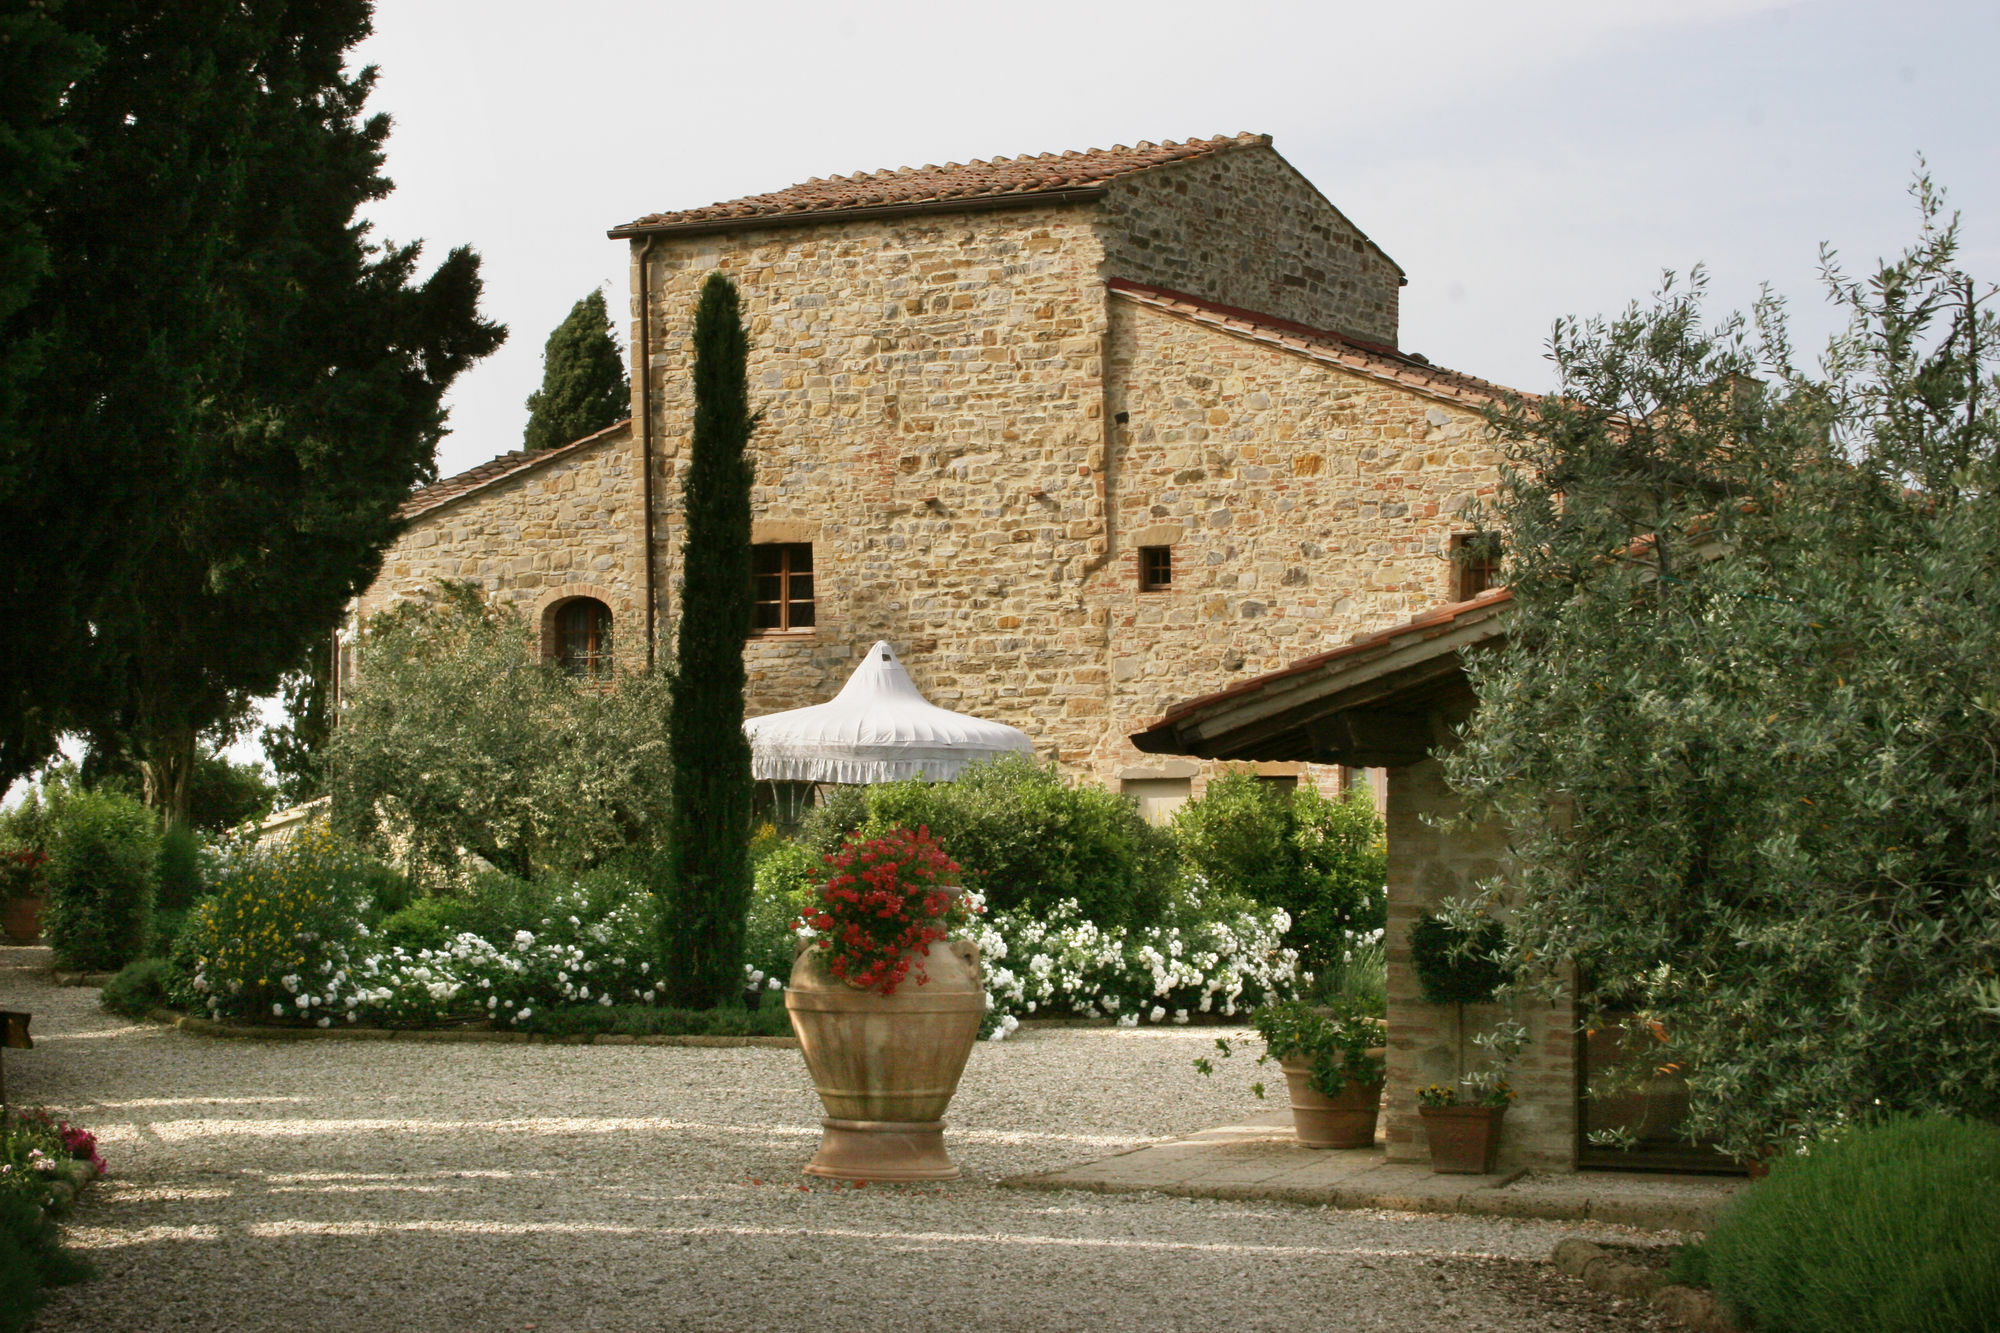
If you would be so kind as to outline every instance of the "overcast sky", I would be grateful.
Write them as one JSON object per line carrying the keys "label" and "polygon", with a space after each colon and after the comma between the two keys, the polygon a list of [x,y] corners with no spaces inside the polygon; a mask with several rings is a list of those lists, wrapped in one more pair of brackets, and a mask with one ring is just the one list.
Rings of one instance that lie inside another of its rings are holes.
{"label": "overcast sky", "polygon": [[354,54],[381,69],[372,107],[394,117],[388,164],[397,190],[371,213],[383,238],[424,240],[433,259],[459,243],[483,254],[488,312],[512,329],[507,346],[459,381],[439,468],[446,475],[518,446],[546,335],[583,293],[604,283],[622,339],[628,311],[626,247],[605,229],[645,213],[690,207],[839,172],[1258,131],[1406,269],[1401,344],[1444,365],[1530,390],[1548,384],[1542,344],[1557,316],[1612,311],[1650,290],[1662,269],[1707,264],[1718,311],[1749,303],[1762,280],[1789,296],[1807,343],[1831,327],[1815,275],[1818,243],[1830,241],[1857,267],[1901,247],[1915,227],[1906,189],[1920,151],[1965,214],[1970,267],[2000,277],[1999,95],[1992,72],[2000,8],[1990,3],[1761,3],[1757,0],[1513,0],[1509,3],[1179,3],[1175,0],[1076,0],[1072,4],[800,3],[728,4],[607,0],[377,0],[376,34]]}

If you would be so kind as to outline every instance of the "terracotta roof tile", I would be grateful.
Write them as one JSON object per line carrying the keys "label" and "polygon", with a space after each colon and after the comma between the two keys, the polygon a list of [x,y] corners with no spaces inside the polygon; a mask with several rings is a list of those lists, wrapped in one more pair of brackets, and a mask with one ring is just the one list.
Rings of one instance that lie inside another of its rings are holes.
{"label": "terracotta roof tile", "polygon": [[[1176,705],[1134,737],[1164,732],[1209,708],[1260,692],[1283,681],[1355,659],[1362,659],[1418,642],[1443,637],[1466,622],[1495,615],[1504,616],[1513,603],[1513,592],[1505,586],[1488,590],[1469,600],[1441,605],[1389,629],[1357,636],[1346,645],[1293,661],[1286,666]],[[1504,620],[1496,619],[1492,630],[1496,637],[1503,632]]]}
{"label": "terracotta roof tile", "polygon": [[537,451],[515,450],[413,492],[398,510],[398,517],[408,520],[505,479],[571,455],[614,434],[630,430],[631,423],[628,419],[557,448]]}
{"label": "terracotta roof tile", "polygon": [[1424,358],[1389,346],[1360,340],[1328,330],[1317,329],[1261,313],[1220,305],[1195,296],[1114,277],[1107,284],[1110,289],[1138,303],[1278,347],[1308,355],[1367,376],[1475,407],[1497,402],[1510,393],[1529,400],[1537,396],[1433,365]]}
{"label": "terracotta roof tile", "polygon": [[859,209],[934,204],[957,200],[1030,199],[1034,196],[1073,190],[1097,190],[1120,177],[1165,164],[1239,147],[1268,146],[1270,136],[1244,133],[1238,135],[1088,150],[890,169],[806,181],[781,190],[724,201],[699,208],[649,215],[611,230],[612,237],[626,236],[660,229],[731,224]]}

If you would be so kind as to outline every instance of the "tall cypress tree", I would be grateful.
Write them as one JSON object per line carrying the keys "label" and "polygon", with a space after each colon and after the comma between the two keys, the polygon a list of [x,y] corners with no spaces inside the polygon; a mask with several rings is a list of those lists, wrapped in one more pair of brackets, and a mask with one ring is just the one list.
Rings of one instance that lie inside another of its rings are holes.
{"label": "tall cypress tree", "polygon": [[749,744],[744,732],[744,642],[750,627],[750,489],[753,471],[745,450],[755,424],[748,407],[746,338],[734,283],[715,272],[702,288],[694,326],[694,416],[690,461],[684,488],[683,583],[670,708],[674,785],[669,831],[669,891],[663,914],[663,960],[669,995],[679,1006],[711,1008],[738,992],[751,877],[747,849],[753,794]]}
{"label": "tall cypress tree", "polygon": [[567,316],[548,337],[544,353],[544,377],[541,387],[525,400],[530,414],[524,437],[524,448],[531,451],[558,447],[594,433],[626,418],[630,412],[630,389],[622,354],[614,337],[603,291],[593,290],[575,304]]}

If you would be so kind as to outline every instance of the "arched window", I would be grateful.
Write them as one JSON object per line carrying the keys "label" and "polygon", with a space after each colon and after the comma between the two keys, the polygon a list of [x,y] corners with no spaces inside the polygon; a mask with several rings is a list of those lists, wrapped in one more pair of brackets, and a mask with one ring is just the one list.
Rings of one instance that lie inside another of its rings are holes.
{"label": "arched window", "polygon": [[553,643],[555,660],[569,674],[582,677],[607,678],[612,673],[612,614],[605,604],[593,598],[579,597],[563,603],[555,610]]}

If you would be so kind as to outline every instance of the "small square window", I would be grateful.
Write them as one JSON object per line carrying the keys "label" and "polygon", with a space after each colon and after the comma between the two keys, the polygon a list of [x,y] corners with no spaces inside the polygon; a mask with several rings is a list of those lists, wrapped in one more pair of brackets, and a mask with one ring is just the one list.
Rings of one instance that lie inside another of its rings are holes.
{"label": "small square window", "polygon": [[813,576],[812,548],[810,543],[755,544],[752,548],[752,633],[788,632],[812,628],[815,624],[815,598]]}
{"label": "small square window", "polygon": [[1139,591],[1170,591],[1172,580],[1171,546],[1149,546],[1139,548]]}
{"label": "small square window", "polygon": [[1450,549],[1452,588],[1451,600],[1456,602],[1469,600],[1498,585],[1500,561],[1496,534],[1456,534],[1451,538]]}

